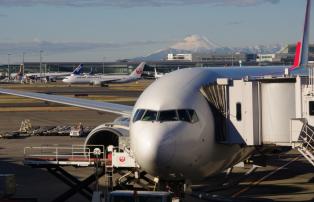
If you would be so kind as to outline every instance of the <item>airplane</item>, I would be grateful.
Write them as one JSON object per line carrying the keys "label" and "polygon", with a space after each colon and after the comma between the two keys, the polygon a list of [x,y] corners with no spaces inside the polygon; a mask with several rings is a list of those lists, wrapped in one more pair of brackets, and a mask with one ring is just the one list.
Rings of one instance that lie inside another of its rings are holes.
{"label": "airplane", "polygon": [[18,72],[14,73],[10,73],[9,77],[5,78],[1,80],[0,81],[2,83],[23,83],[25,78],[23,75],[24,67],[24,65],[22,64],[20,64],[20,67]]}
{"label": "airplane", "polygon": [[91,67],[90,70],[91,71],[87,74],[90,75],[95,75],[95,73],[93,67]]}
{"label": "airplane", "polygon": [[27,79],[31,79],[33,80],[40,79],[46,79],[50,81],[54,81],[59,78],[63,78],[70,75],[78,75],[82,74],[83,64],[79,64],[72,72],[57,72],[39,73],[27,73],[23,76]]}
{"label": "airplane", "polygon": [[140,79],[145,65],[145,62],[141,62],[136,68],[130,75],[88,75],[90,74],[84,75],[72,75],[68,76],[62,80],[64,83],[71,84],[88,84],[104,86],[107,84],[112,83],[126,83],[134,81]]}
{"label": "airplane", "polygon": [[10,74],[10,78],[15,80],[19,80],[19,81],[23,79],[24,65],[25,64],[20,64],[20,67],[18,72],[16,73],[12,73]]}
{"label": "airplane", "polygon": [[[248,158],[255,151],[255,147],[238,144],[219,144],[215,138],[215,131],[220,126],[215,126],[215,119],[212,109],[205,98],[200,92],[200,88],[204,85],[215,83],[218,78],[222,78],[241,79],[248,76],[253,77],[258,76],[273,75],[277,76],[284,75],[287,69],[287,66],[271,67],[267,67],[247,67],[187,68],[172,72],[155,81],[148,87],[142,93],[133,107],[124,105],[62,96],[20,91],[0,88],[0,93],[26,97],[74,106],[100,111],[113,113],[130,118],[129,123],[129,128],[130,144],[132,152],[137,162],[142,169],[152,175],[165,179],[183,179],[192,183],[197,182],[206,178],[217,174],[227,169]],[[309,31],[309,20],[311,4],[311,0],[307,0],[307,3],[303,36],[300,50],[296,58],[300,58],[290,70],[290,75],[307,74],[307,70],[304,68],[308,63]],[[103,144],[109,140],[105,138],[108,133],[93,144]]]}
{"label": "airplane", "polygon": [[[168,74],[168,72],[166,73],[158,73],[156,68],[154,68],[154,78],[157,79],[158,79],[162,77],[167,74]],[[181,68],[179,67],[176,69],[178,70]]]}
{"label": "airplane", "polygon": [[162,73],[158,73],[155,67],[154,69],[154,78],[157,79],[158,79],[164,76],[166,74]]}

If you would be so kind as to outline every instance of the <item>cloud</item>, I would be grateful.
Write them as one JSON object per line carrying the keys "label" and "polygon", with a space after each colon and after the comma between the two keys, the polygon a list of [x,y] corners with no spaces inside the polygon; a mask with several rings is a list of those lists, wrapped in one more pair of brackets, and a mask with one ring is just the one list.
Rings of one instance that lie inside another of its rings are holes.
{"label": "cloud", "polygon": [[4,14],[0,14],[0,18],[8,17],[8,15]]}
{"label": "cloud", "polygon": [[253,6],[265,3],[276,4],[277,4],[281,1],[279,0],[224,0],[222,1],[216,1],[220,3],[217,3],[217,5],[224,5],[241,6]]}
{"label": "cloud", "polygon": [[106,6],[115,7],[153,7],[174,6],[196,5],[198,4],[208,5],[231,6],[254,6],[259,4],[268,3],[275,4],[280,2],[280,0],[0,0],[0,6],[5,7],[14,7],[37,6],[41,5],[50,6],[59,6],[82,7]]}

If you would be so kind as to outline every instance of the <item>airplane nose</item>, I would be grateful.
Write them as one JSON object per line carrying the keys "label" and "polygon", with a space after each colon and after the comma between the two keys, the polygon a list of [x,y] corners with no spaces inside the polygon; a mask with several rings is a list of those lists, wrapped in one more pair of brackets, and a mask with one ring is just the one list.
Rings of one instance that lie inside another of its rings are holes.
{"label": "airplane nose", "polygon": [[130,128],[131,140],[131,147],[134,154],[136,160],[143,170],[152,174],[156,174],[157,175],[165,170],[169,170],[172,159],[175,153],[176,146],[176,142],[168,128],[163,128],[157,123],[139,123],[134,125]]}

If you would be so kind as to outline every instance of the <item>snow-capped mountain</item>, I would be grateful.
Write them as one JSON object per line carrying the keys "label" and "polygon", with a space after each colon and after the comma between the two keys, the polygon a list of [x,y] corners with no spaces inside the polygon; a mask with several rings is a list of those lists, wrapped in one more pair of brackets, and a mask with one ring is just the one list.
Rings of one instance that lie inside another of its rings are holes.
{"label": "snow-capped mountain", "polygon": [[173,54],[184,53],[207,53],[226,54],[230,54],[235,52],[250,53],[274,53],[279,51],[283,46],[278,44],[270,45],[261,45],[242,47],[225,47],[217,45],[216,43],[209,40],[206,37],[198,35],[191,35],[186,37],[182,40],[176,43],[165,49],[159,50],[147,56],[134,58],[134,60],[142,60],[153,61],[162,60],[166,58],[168,54],[173,53]]}
{"label": "snow-capped mountain", "polygon": [[197,35],[191,35],[176,43],[170,47],[172,49],[189,51],[194,52],[206,52],[219,48],[219,46],[213,42],[209,40],[205,37]]}

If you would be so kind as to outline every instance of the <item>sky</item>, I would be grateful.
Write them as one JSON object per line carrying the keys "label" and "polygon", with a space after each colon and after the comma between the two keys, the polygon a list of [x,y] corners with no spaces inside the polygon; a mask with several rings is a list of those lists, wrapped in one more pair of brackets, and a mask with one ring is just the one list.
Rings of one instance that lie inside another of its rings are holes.
{"label": "sky", "polygon": [[203,36],[222,47],[239,47],[259,45],[284,44],[294,43],[301,38],[305,9],[306,0],[0,0],[0,64],[15,63],[21,63],[24,51],[25,61],[39,61],[41,49],[43,61],[69,61],[73,62],[104,61],[111,61],[148,55],[158,50],[166,48],[192,34]]}

